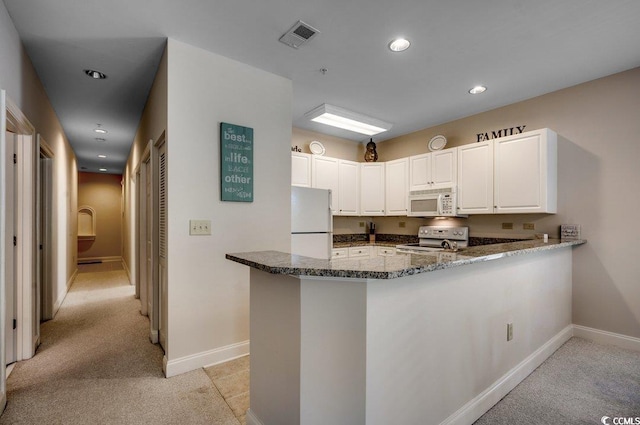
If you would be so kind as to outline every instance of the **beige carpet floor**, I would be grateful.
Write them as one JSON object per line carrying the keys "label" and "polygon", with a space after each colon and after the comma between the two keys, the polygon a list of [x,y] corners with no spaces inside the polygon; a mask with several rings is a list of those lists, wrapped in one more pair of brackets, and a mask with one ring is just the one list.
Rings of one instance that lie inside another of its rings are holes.
{"label": "beige carpet floor", "polygon": [[149,342],[149,321],[139,313],[140,305],[124,271],[118,267],[99,265],[83,265],[56,317],[41,326],[41,344],[33,358],[16,364],[7,382],[8,405],[0,420],[0,424],[209,424],[238,425],[236,417],[203,369],[198,370],[167,379],[162,374],[162,351],[160,347]]}

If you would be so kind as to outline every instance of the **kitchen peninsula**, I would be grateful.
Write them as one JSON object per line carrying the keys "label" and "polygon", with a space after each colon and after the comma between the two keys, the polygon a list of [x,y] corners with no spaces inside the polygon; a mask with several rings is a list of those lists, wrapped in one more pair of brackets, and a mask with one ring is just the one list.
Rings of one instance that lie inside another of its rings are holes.
{"label": "kitchen peninsula", "polygon": [[251,382],[251,407],[247,415],[248,424],[431,424],[470,424],[504,396],[571,336],[571,296],[572,248],[586,241],[529,240],[518,242],[466,248],[458,252],[437,252],[430,254],[409,254],[361,259],[320,260],[273,251],[227,254],[227,259],[250,266]]}

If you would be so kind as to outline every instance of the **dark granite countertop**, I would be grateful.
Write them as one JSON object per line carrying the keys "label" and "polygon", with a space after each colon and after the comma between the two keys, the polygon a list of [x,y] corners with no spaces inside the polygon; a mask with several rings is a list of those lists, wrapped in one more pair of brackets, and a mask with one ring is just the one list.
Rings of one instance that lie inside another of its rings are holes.
{"label": "dark granite countertop", "polygon": [[421,254],[398,253],[392,256],[380,256],[372,258],[322,260],[276,251],[264,251],[226,254],[227,259],[273,274],[364,279],[390,279],[471,264],[478,262],[495,260],[500,258],[557,249],[584,244],[587,240],[566,240],[550,239],[548,243],[538,239],[515,242],[486,245],[464,248],[457,252],[437,252]]}

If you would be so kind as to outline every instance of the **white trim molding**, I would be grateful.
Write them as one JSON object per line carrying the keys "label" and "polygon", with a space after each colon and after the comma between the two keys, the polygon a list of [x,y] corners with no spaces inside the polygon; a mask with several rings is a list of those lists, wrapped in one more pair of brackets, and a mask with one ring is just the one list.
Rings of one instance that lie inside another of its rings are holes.
{"label": "white trim molding", "polygon": [[497,403],[539,366],[559,348],[573,336],[573,326],[569,325],[553,337],[538,349],[481,393],[439,424],[442,425],[464,425],[473,423]]}
{"label": "white trim molding", "polygon": [[54,319],[58,311],[65,299],[71,286],[72,286],[76,277],[78,273],[78,269],[76,268],[67,282],[66,287],[63,294],[60,295],[55,301],[53,306],[52,317]]}
{"label": "white trim molding", "polygon": [[633,337],[601,330],[573,324],[573,336],[583,338],[601,344],[614,345],[619,347],[636,351],[640,351],[640,338]]}
{"label": "white trim molding", "polygon": [[123,260],[121,256],[105,256],[101,257],[86,257],[78,258],[77,263],[80,264],[86,264],[103,262],[123,262]]}
{"label": "white trim molding", "polygon": [[172,360],[166,360],[166,355],[163,369],[167,378],[201,368],[228,361],[249,354],[249,340],[234,344],[195,354]]}

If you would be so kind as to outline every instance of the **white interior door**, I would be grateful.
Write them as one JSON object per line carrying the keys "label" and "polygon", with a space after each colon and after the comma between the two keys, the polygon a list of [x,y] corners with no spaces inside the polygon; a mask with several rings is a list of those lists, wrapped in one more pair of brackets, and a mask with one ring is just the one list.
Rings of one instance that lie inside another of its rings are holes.
{"label": "white interior door", "polygon": [[14,162],[15,146],[16,135],[6,131],[5,141],[6,151],[3,167],[5,171],[6,203],[5,214],[5,262],[4,266],[5,284],[5,292],[4,296],[5,300],[5,364],[9,364],[14,363],[17,359],[17,350],[16,309],[17,305],[16,300],[17,295],[15,262],[16,254],[15,238],[16,232],[16,216],[15,212],[16,204],[15,200],[16,168]]}
{"label": "white interior door", "polygon": [[146,173],[142,164],[137,171],[136,176],[136,201],[137,205],[136,214],[137,242],[136,240],[137,250],[136,266],[137,274],[137,283],[141,306],[141,315],[148,315],[148,305],[146,271],[146,215]]}
{"label": "white interior door", "polygon": [[154,253],[153,240],[154,234],[153,183],[152,163],[150,158],[147,158],[143,164],[145,179],[145,189],[144,193],[145,201],[145,208],[144,254],[145,274],[146,276],[145,283],[147,287],[147,312],[150,322],[150,338],[153,343],[158,343],[159,338],[158,333],[158,314],[159,308],[157,307],[158,291],[154,283],[157,279],[154,278]]}
{"label": "white interior door", "polygon": [[8,234],[6,227],[6,211],[8,206],[6,185],[7,163],[6,159],[8,156],[6,150],[7,143],[5,139],[7,138],[6,127],[6,95],[4,90],[0,90],[0,165],[3,165],[0,169],[0,415],[6,407],[6,368],[5,337],[6,331],[5,327],[6,319],[6,299],[5,295],[6,281],[5,269]]}

